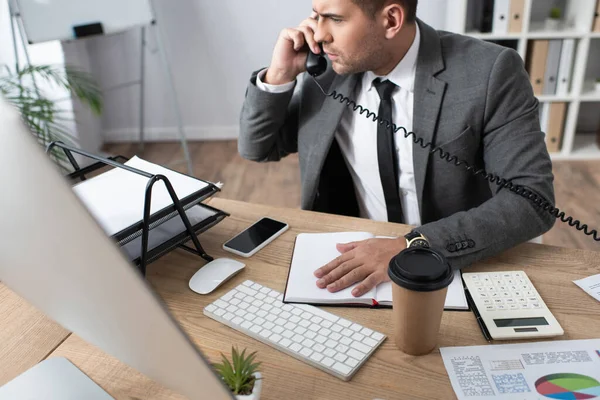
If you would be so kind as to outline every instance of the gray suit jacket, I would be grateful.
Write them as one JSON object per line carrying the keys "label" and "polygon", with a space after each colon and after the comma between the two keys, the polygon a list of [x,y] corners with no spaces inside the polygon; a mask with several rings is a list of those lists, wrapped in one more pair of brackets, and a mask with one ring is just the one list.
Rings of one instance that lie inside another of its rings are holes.
{"label": "gray suit jacket", "polygon": [[[521,58],[514,50],[461,35],[435,30],[419,20],[421,40],[417,64],[414,94],[413,130],[420,137],[477,167],[528,188],[554,204],[553,176],[551,163],[539,122],[538,105]],[[241,115],[238,148],[244,158],[257,161],[276,161],[289,154],[298,152],[301,172],[302,190],[302,208],[344,214],[355,215],[357,210],[352,183],[334,137],[340,119],[347,106],[323,95],[311,78],[306,77],[288,92],[279,94],[268,93],[256,88],[256,71],[251,77]],[[456,167],[414,144],[413,149],[415,179],[422,224],[417,230],[425,235],[431,243],[447,257],[454,268],[460,268],[540,235],[551,228],[555,219],[528,200],[472,174],[463,167]],[[329,93],[334,89],[348,97],[353,91],[362,74],[341,76],[329,69],[317,79]]]}

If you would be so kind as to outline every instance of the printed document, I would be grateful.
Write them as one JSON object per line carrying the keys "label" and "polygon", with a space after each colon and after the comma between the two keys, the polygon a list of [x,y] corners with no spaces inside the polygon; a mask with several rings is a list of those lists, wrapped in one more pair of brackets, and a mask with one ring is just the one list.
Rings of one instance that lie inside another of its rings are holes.
{"label": "printed document", "polygon": [[586,278],[574,281],[572,281],[594,298],[600,302],[600,273]]}
{"label": "printed document", "polygon": [[514,344],[440,348],[441,354],[457,399],[477,400],[494,398],[505,399],[592,399],[600,397],[600,339],[589,339],[524,343]]}

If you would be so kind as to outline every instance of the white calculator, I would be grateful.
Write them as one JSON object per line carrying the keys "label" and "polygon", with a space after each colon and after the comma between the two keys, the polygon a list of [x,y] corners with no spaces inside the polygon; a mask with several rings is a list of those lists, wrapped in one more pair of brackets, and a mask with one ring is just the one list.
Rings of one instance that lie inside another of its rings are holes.
{"label": "white calculator", "polygon": [[503,340],[558,336],[564,333],[563,329],[545,304],[526,274],[522,271],[506,271],[502,272],[478,273],[463,273],[462,276],[476,307],[492,338],[498,340]]}

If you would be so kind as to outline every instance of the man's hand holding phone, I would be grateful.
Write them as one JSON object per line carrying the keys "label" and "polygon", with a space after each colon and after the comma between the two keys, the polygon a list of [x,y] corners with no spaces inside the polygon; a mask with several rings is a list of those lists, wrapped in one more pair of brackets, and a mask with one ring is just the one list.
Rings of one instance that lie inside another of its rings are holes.
{"label": "man's hand holding phone", "polygon": [[305,65],[308,46],[312,52],[319,54],[321,51],[314,37],[315,32],[317,29],[317,15],[314,11],[310,17],[306,19],[296,28],[287,28],[281,31],[275,46],[272,57],[271,63],[264,78],[265,83],[276,85],[284,84],[295,80],[297,76],[306,70]]}

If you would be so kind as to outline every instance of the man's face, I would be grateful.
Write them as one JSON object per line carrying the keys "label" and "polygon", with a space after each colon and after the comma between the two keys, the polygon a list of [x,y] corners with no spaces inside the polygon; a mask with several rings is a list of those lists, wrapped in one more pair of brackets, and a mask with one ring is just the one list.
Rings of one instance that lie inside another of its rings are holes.
{"label": "man's face", "polygon": [[377,69],[387,57],[384,48],[385,32],[383,27],[350,0],[313,0],[313,9],[318,15],[318,28],[315,34],[315,39],[323,43],[323,47],[332,62],[332,67],[337,74],[352,74]]}

